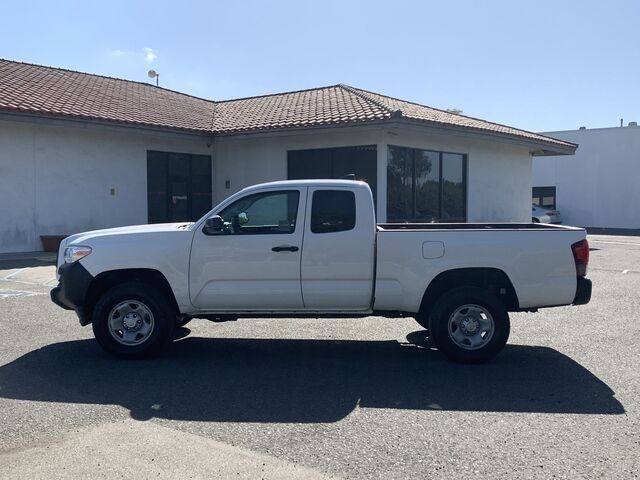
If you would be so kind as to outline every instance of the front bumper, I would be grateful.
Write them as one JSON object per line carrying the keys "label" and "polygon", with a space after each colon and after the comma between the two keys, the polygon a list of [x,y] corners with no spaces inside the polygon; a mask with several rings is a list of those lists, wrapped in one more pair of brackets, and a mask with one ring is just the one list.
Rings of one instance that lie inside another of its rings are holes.
{"label": "front bumper", "polygon": [[589,303],[591,297],[592,289],[592,282],[589,278],[585,277],[578,277],[577,280],[576,294],[572,303],[574,305],[581,305]]}
{"label": "front bumper", "polygon": [[64,309],[71,310],[75,310],[80,319],[80,323],[85,325],[91,321],[85,317],[84,308],[87,293],[93,277],[82,265],[79,261],[68,264],[64,264],[59,267],[58,272],[60,276],[59,284],[50,291],[50,295],[52,302]]}
{"label": "front bumper", "polygon": [[61,284],[55,287],[50,291],[50,295],[51,301],[60,307],[67,310],[74,310],[74,306],[66,297],[65,292]]}

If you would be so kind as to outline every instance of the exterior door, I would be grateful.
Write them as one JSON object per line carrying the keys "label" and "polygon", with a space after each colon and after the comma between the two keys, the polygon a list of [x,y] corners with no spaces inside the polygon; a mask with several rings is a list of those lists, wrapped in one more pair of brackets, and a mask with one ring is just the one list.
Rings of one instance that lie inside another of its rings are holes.
{"label": "exterior door", "polygon": [[194,221],[200,218],[211,209],[211,157],[204,155],[198,155],[153,151],[147,151],[147,177],[148,219],[149,223],[162,223],[171,222]]}
{"label": "exterior door", "polygon": [[[375,225],[372,200],[368,190],[360,188],[355,190],[335,187],[309,187],[307,195],[308,211],[301,265],[303,298],[307,310],[342,310],[365,311],[371,308],[373,289],[375,243]],[[356,212],[356,205],[367,205],[366,212]]]}
{"label": "exterior door", "polygon": [[190,264],[190,294],[192,303],[198,310],[215,312],[227,310],[240,311],[303,310],[300,280],[300,265],[303,237],[306,188],[296,188],[252,193],[235,201],[218,213],[224,221],[224,228],[220,233],[206,235],[201,229],[194,234]]}

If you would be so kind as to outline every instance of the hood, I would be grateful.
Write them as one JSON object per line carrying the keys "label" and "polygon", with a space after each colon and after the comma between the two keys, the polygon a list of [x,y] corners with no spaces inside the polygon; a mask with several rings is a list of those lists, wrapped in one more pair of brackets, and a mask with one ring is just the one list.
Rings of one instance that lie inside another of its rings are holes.
{"label": "hood", "polygon": [[[141,252],[148,250],[148,244],[159,244],[156,238],[150,242],[144,237],[148,235],[157,237],[167,234],[168,238],[163,243],[174,249],[181,249],[181,241],[176,243],[176,236],[184,239],[190,236],[190,230],[194,223],[181,222],[162,224],[138,225],[97,230],[78,233],[65,238],[59,246],[57,263],[58,269],[64,261],[64,252],[67,247],[73,245],[85,245],[94,248],[98,247],[99,251],[106,252],[106,259],[113,262],[122,255],[114,256],[112,253],[124,245],[128,251],[134,250],[139,257]],[[96,251],[90,256],[89,261],[96,259]],[[115,237],[112,242],[109,237]],[[185,237],[179,233],[186,233]],[[86,262],[82,258],[83,265]]]}
{"label": "hood", "polygon": [[104,229],[78,233],[68,237],[62,242],[65,247],[71,244],[80,244],[84,241],[97,237],[113,235],[122,235],[146,233],[172,232],[177,231],[187,231],[194,223],[182,222],[177,223],[155,224],[129,226]]}

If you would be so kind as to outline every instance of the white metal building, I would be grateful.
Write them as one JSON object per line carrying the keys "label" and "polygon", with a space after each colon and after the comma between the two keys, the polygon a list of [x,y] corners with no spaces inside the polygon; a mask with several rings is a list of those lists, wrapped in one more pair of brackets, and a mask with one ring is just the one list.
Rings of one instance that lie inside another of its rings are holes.
{"label": "white metal building", "polygon": [[549,156],[544,158],[536,158],[533,163],[533,191],[534,199],[539,201],[546,197],[549,205],[553,204],[561,213],[565,224],[594,228],[615,229],[640,229],[640,128],[632,121],[629,126],[621,127],[575,130],[551,132],[545,134],[580,145],[575,155],[570,157]]}
{"label": "white metal building", "polygon": [[529,221],[532,156],[573,154],[576,146],[569,142],[380,95],[344,85],[220,102],[205,100],[145,84],[0,59],[0,252],[41,250],[41,235],[66,235],[85,230],[151,222],[195,220],[228,195],[250,184],[290,178],[336,178],[351,172],[370,183],[375,195],[378,221]]}

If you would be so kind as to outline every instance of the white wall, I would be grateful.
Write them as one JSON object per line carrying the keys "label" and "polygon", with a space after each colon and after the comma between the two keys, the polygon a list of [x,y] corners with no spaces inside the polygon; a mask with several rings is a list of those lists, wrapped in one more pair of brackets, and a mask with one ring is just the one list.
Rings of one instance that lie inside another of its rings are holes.
{"label": "white wall", "polygon": [[[247,138],[234,139],[216,138],[215,143],[214,178],[214,203],[218,203],[230,195],[245,187],[258,183],[277,180],[287,179],[287,151],[306,149],[364,145],[382,145],[383,131],[378,128],[369,128],[359,128],[327,129],[316,132],[311,131],[287,134],[271,135],[259,138]],[[226,190],[225,185],[226,180],[230,180],[230,188]],[[378,172],[378,186],[382,182]]]}
{"label": "white wall", "polygon": [[413,127],[403,127],[386,134],[387,144],[468,154],[468,168],[467,221],[472,222],[531,222],[531,158],[528,147],[486,138],[462,134],[442,133],[442,130],[431,133],[427,130]]}
{"label": "white wall", "polygon": [[[378,153],[378,221],[386,220],[386,178],[387,144],[468,154],[468,222],[529,222],[531,218],[531,158],[527,147],[463,134],[447,134],[440,130],[430,132],[428,129],[403,125],[398,127],[346,128],[335,131],[312,132],[251,139],[217,139],[215,151],[215,199],[220,202],[230,194],[255,183],[287,178],[287,151],[291,150],[377,144]],[[225,180],[230,180],[230,189],[225,189]]]}
{"label": "white wall", "polygon": [[640,127],[618,127],[610,128],[549,132],[547,135],[580,144],[575,156],[543,157],[534,159],[533,168],[533,186],[556,186],[557,206],[561,213],[565,224],[587,227],[640,229]]}
{"label": "white wall", "polygon": [[[210,148],[210,137],[155,133],[136,129],[90,125],[73,122],[21,121],[0,120],[0,252],[41,250],[40,235],[64,235],[92,229],[143,223],[147,222],[146,150],[154,150],[213,155],[213,205],[244,187],[257,183],[287,178],[287,150],[376,144],[378,151],[378,221],[386,220],[386,162],[388,144],[468,154],[468,220],[473,222],[494,221],[528,221],[530,217],[531,158],[527,147],[480,136],[448,133],[445,129],[431,129],[408,126],[366,126],[239,138],[216,138]],[[231,188],[224,186],[228,179]],[[109,193],[114,187],[115,195]]]}
{"label": "white wall", "polygon": [[[0,252],[41,250],[40,235],[65,235],[87,230],[147,222],[146,151],[152,149],[190,153],[211,154],[205,140],[144,133],[139,131],[74,124],[64,126],[39,123],[0,121]],[[113,187],[115,195],[109,193]]]}

